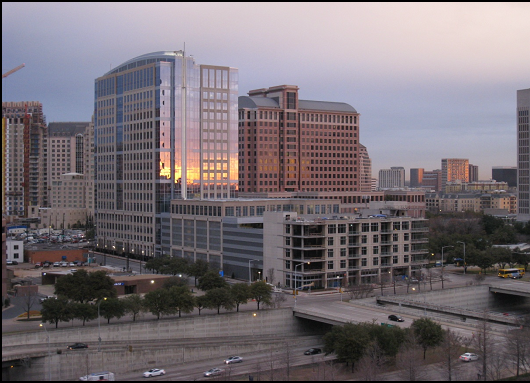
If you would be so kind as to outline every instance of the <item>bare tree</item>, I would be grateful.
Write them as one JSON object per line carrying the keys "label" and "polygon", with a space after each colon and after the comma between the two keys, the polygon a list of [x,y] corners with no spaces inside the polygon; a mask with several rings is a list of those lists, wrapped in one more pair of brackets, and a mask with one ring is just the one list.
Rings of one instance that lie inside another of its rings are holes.
{"label": "bare tree", "polygon": [[374,289],[372,285],[370,284],[362,284],[358,285],[353,285],[348,288],[346,292],[349,296],[350,300],[357,299],[361,299],[366,297],[371,293],[372,293]]}
{"label": "bare tree", "polygon": [[27,314],[27,318],[29,321],[30,317],[30,313],[31,309],[37,302],[37,293],[35,292],[27,291],[21,296],[23,297],[22,301],[22,305],[24,309],[24,310]]}
{"label": "bare tree", "polygon": [[474,347],[479,355],[481,362],[481,367],[477,376],[480,379],[486,380],[488,376],[488,359],[494,346],[493,341],[493,337],[491,333],[491,327],[488,322],[489,315],[487,310],[485,310],[483,316],[482,320],[479,321],[475,327],[476,329],[476,334],[474,335],[473,342]]}
{"label": "bare tree", "polygon": [[367,381],[380,381],[380,375],[383,371],[387,359],[383,353],[377,342],[378,341],[372,341],[367,347],[365,351],[365,355],[361,358],[357,364],[358,372],[362,380]]}
{"label": "bare tree", "polygon": [[513,362],[516,376],[519,377],[520,373],[527,373],[530,369],[530,328],[522,326],[518,329],[506,331],[505,341],[507,354]]}
{"label": "bare tree", "polygon": [[461,380],[461,378],[457,376],[457,369],[456,367],[460,362],[458,358],[461,346],[467,342],[467,339],[448,328],[448,329],[444,331],[444,338],[440,348],[440,352],[442,360],[440,364],[440,367],[443,379],[448,381],[457,380]]}
{"label": "bare tree", "polygon": [[271,299],[270,303],[266,304],[266,306],[273,308],[280,308],[281,306],[287,299],[284,293],[272,293],[271,296],[272,299]]}
{"label": "bare tree", "polygon": [[496,345],[489,353],[488,358],[488,362],[487,379],[497,381],[502,378],[502,372],[506,369],[506,365],[507,360],[505,351],[503,345]]}
{"label": "bare tree", "polygon": [[418,344],[413,333],[411,333],[408,340],[403,346],[399,353],[398,353],[396,361],[397,365],[401,367],[399,374],[403,380],[414,381],[425,380],[426,376],[426,372],[422,356],[423,350]]}
{"label": "bare tree", "polygon": [[474,276],[474,280],[478,286],[479,285],[485,280],[485,275],[481,273],[482,274],[477,274]]}

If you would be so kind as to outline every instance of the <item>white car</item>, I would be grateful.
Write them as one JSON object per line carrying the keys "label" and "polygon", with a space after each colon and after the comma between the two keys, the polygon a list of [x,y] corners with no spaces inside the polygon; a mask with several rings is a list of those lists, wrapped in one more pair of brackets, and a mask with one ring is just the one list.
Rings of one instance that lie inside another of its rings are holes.
{"label": "white car", "polygon": [[223,369],[217,368],[213,368],[209,370],[205,372],[204,371],[204,376],[207,377],[221,375],[224,371]]}
{"label": "white car", "polygon": [[469,362],[471,361],[478,360],[478,355],[474,353],[464,353],[458,358],[461,360],[465,362]]}
{"label": "white car", "polygon": [[150,369],[150,370],[143,373],[143,377],[149,378],[150,377],[164,375],[166,373],[164,369],[160,369],[154,368],[155,369]]}
{"label": "white car", "polygon": [[239,356],[232,356],[228,358],[224,361],[225,364],[238,363],[242,362],[243,360],[244,359]]}

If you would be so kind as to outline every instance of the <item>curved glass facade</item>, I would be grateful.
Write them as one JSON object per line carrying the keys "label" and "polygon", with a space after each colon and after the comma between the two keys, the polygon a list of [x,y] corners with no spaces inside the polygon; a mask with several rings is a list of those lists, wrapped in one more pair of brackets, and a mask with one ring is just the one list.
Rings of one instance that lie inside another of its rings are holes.
{"label": "curved glass facade", "polygon": [[182,51],[170,52],[155,52],[137,57],[122,64],[95,80],[95,138],[96,209],[102,231],[98,235],[106,234],[106,242],[113,241],[142,244],[159,243],[157,221],[159,214],[169,212],[171,199],[223,199],[235,197],[238,183],[237,112],[238,72],[236,68],[196,64],[192,57],[186,57]]}

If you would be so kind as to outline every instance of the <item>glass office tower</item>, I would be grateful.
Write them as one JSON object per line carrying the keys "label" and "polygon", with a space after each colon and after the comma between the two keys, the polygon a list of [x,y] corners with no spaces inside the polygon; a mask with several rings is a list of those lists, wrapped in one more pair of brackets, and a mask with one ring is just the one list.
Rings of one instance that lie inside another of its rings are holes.
{"label": "glass office tower", "polygon": [[160,242],[160,215],[169,212],[171,199],[224,199],[234,197],[238,186],[238,144],[237,116],[238,70],[230,67],[196,64],[193,57],[187,57],[183,51],[164,51],[143,55],[127,61],[95,80],[95,149],[96,157],[95,180],[98,227],[98,238],[108,250],[119,252],[140,251],[147,255],[154,255],[154,249]]}

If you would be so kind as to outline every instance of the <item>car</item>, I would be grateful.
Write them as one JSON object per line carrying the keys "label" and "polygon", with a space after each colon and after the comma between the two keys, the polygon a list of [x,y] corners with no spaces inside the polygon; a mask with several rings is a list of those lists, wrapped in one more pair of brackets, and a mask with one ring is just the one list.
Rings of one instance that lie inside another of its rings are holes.
{"label": "car", "polygon": [[243,360],[244,359],[239,356],[232,356],[228,358],[224,361],[225,364],[238,363],[242,362]]}
{"label": "car", "polygon": [[68,262],[63,261],[63,262],[60,263],[60,266],[63,267],[68,267]]}
{"label": "car", "polygon": [[73,267],[77,265],[73,262],[70,262],[69,265],[71,267]]}
{"label": "car", "polygon": [[223,369],[217,368],[213,368],[209,370],[205,372],[204,371],[204,376],[207,377],[221,375],[224,371]]}
{"label": "car", "polygon": [[68,271],[72,273],[77,272],[77,269],[71,269]]}
{"label": "car", "polygon": [[395,315],[391,314],[393,315],[389,315],[388,318],[389,320],[399,322],[404,322],[404,320],[401,316]]}
{"label": "car", "polygon": [[18,262],[16,261],[10,261],[12,260],[8,261],[5,263],[8,265],[18,265]]}
{"label": "car", "polygon": [[463,353],[459,358],[461,361],[468,362],[475,360],[478,360],[478,355],[474,353]]}
{"label": "car", "polygon": [[81,349],[88,348],[88,345],[84,343],[75,343],[73,344],[68,346],[67,348],[68,350]]}
{"label": "car", "polygon": [[512,279],[518,279],[522,278],[522,274],[520,273],[512,273],[511,276]]}
{"label": "car", "polygon": [[149,378],[150,377],[156,376],[165,375],[166,373],[164,369],[152,368],[154,369],[150,369],[150,370],[143,373],[143,377]]}
{"label": "car", "polygon": [[53,267],[60,267],[61,263],[60,265],[60,262],[54,262],[53,265]]}
{"label": "car", "polygon": [[41,302],[42,304],[45,300],[50,299],[56,299],[56,297],[52,296],[46,296],[39,299],[40,304]]}
{"label": "car", "polygon": [[417,278],[410,278],[410,283],[419,283],[419,282]]}
{"label": "car", "polygon": [[43,263],[42,262],[38,262],[36,263],[35,264],[35,268],[38,268],[43,267]]}
{"label": "car", "polygon": [[322,352],[320,348],[310,348],[304,352],[304,355],[311,355],[320,354]]}

